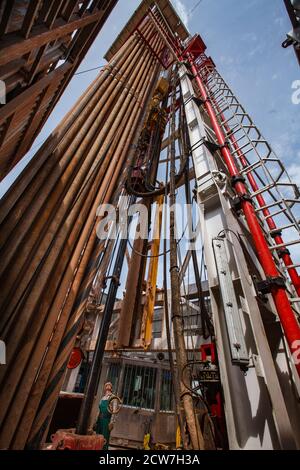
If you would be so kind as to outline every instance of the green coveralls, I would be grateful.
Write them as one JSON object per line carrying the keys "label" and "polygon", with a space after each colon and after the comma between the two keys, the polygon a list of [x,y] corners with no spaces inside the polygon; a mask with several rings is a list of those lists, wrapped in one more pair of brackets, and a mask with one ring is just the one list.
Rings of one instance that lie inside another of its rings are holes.
{"label": "green coveralls", "polygon": [[110,434],[109,426],[111,419],[112,415],[109,411],[108,406],[109,401],[109,397],[103,397],[100,402],[99,405],[99,413],[98,418],[96,424],[96,433],[99,434],[103,435],[106,440],[106,444],[104,445],[103,450],[108,450]]}

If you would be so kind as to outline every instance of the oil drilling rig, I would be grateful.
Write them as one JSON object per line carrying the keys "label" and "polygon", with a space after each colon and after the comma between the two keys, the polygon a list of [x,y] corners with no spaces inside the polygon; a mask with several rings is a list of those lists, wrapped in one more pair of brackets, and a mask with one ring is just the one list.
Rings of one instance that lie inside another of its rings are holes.
{"label": "oil drilling rig", "polygon": [[122,404],[109,443],[120,448],[139,448],[143,445],[200,450],[235,449],[295,449],[300,447],[300,327],[300,288],[298,247],[300,242],[299,188],[292,182],[284,166],[218,70],[200,35],[190,35],[169,0],[143,0],[106,54],[107,64],[28,164],[1,201],[1,338],[7,345],[6,365],[1,367],[1,411],[0,447],[8,449],[40,449],[59,428],[76,428],[78,435],[86,435],[94,423],[104,383],[110,381]]}

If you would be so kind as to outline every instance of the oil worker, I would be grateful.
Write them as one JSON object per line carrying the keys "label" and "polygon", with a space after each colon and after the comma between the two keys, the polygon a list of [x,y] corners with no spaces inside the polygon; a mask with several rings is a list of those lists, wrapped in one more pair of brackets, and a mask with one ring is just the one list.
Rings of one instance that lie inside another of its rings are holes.
{"label": "oil worker", "polygon": [[[103,450],[108,450],[110,435],[111,431],[112,431],[115,420],[115,414],[112,414],[109,408],[110,400],[113,396],[112,387],[112,382],[107,382],[104,386],[104,395],[101,399],[99,405],[99,413],[96,424],[95,429],[96,433],[103,435],[106,441],[105,446],[104,444]],[[113,399],[111,406],[114,412],[117,404]]]}

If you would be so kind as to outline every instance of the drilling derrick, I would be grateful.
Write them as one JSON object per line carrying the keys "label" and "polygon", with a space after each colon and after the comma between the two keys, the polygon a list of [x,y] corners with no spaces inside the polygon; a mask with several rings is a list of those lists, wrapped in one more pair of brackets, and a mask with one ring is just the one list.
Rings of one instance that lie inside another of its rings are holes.
{"label": "drilling derrick", "polygon": [[[123,400],[111,437],[112,446],[170,448],[178,447],[196,450],[237,449],[295,449],[300,447],[300,353],[300,290],[299,265],[293,257],[300,242],[300,193],[280,160],[217,69],[215,62],[206,52],[205,41],[198,35],[190,36],[169,0],[144,0],[104,57],[109,62],[29,163],[0,203],[1,233],[1,338],[7,343],[7,365],[1,369],[1,447],[16,449],[43,447],[57,428],[74,427],[81,436],[87,434],[94,423],[104,383],[111,381],[117,395]],[[66,421],[67,400],[73,400],[73,416]],[[181,228],[177,205],[182,206],[186,219]]]}

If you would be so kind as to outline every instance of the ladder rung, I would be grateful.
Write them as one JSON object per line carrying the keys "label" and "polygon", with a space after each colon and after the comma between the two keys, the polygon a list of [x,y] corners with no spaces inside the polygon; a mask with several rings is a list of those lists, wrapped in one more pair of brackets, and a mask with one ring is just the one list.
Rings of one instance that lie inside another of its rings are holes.
{"label": "ladder rung", "polygon": [[238,156],[235,158],[241,158],[245,156],[249,153],[253,151],[254,149],[255,148],[251,147],[249,149],[242,152],[243,155],[242,156]]}
{"label": "ladder rung", "polygon": [[280,165],[280,161],[276,158],[263,157],[265,158],[261,158],[247,167],[244,168],[246,171],[253,166],[259,163],[260,164],[265,164],[271,162],[278,162]]}
{"label": "ladder rung", "polygon": [[[246,135],[243,134],[242,136],[236,139],[235,140],[235,144],[239,143],[242,140],[246,138],[247,138],[249,142],[249,140]],[[242,130],[242,127],[238,124],[234,127],[237,128],[238,126],[238,130]]]}
{"label": "ladder rung", "polygon": [[242,152],[244,148],[245,148],[250,145],[252,150],[253,146],[252,147],[251,142],[247,141],[249,142],[247,142],[240,147],[232,152],[232,154],[234,154],[238,152]]}
{"label": "ladder rung", "polygon": [[214,92],[215,91],[211,91],[211,96],[213,97],[214,101],[218,102],[217,101],[218,98],[219,100],[219,97],[222,97],[222,100],[224,100],[223,93],[223,91],[218,89],[218,91]]}
{"label": "ladder rung", "polygon": [[225,104],[223,98],[222,98],[218,100],[215,100],[215,101],[214,105],[220,109],[226,105],[226,101]]}
{"label": "ladder rung", "polygon": [[[274,201],[274,202],[261,207],[256,208],[257,213],[259,211],[261,211],[267,209],[268,209],[277,205],[285,204],[288,206],[283,210],[291,209],[296,203],[300,203],[300,200],[298,199],[280,199],[282,200]],[[298,223],[299,225],[300,223],[300,219]]]}
{"label": "ladder rung", "polygon": [[259,160],[255,162],[250,165],[247,166],[242,169],[241,172],[242,174],[246,174],[254,170],[260,166],[262,165],[262,161],[260,160]]}
{"label": "ladder rung", "polygon": [[216,79],[215,78],[213,75],[207,80],[207,84],[208,86],[210,82]]}
{"label": "ladder rung", "polygon": [[[241,128],[239,124],[236,124],[233,128],[228,131],[226,131],[227,138],[228,137],[229,137],[235,134],[237,130],[240,130]],[[238,140],[235,141],[238,142]]]}
{"label": "ladder rung", "polygon": [[293,223],[283,226],[279,227],[275,229],[270,230],[270,234],[275,233],[279,231],[282,231],[293,227],[296,228],[295,223]]}
{"label": "ladder rung", "polygon": [[221,125],[224,126],[230,122],[235,116],[233,114],[232,116],[223,121],[221,121]]}
{"label": "ladder rung", "polygon": [[265,219],[273,218],[278,215],[281,214],[287,210],[288,209],[284,208],[280,210],[279,210],[276,212],[267,216],[264,216]]}
{"label": "ladder rung", "polygon": [[294,264],[290,265],[284,267],[287,269],[298,268],[300,268],[300,264]]}
{"label": "ladder rung", "polygon": [[256,197],[261,194],[265,192],[270,190],[270,189],[274,188],[275,184],[276,183],[272,183],[264,187],[259,190],[252,193],[251,196],[252,197]]}
{"label": "ladder rung", "polygon": [[228,109],[229,109],[229,106],[224,107],[226,108],[220,110],[216,115],[216,117],[218,117]]}
{"label": "ladder rung", "polygon": [[256,210],[257,212],[265,210],[284,203],[283,199],[278,201],[274,201],[273,203],[267,204],[264,206],[263,206],[256,208]]}
{"label": "ladder rung", "polygon": [[295,303],[300,302],[300,297],[296,298],[289,298],[289,300],[291,303]]}
{"label": "ladder rung", "polygon": [[275,245],[269,247],[270,250],[276,250],[280,248],[285,248],[287,246],[295,245],[300,243],[300,239],[296,239],[298,240],[289,241],[281,244]]}

